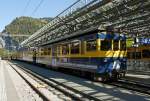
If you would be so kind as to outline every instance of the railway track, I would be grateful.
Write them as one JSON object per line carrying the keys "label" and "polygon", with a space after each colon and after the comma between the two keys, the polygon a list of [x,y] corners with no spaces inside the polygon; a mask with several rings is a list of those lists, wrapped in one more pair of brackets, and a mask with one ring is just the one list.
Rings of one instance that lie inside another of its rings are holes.
{"label": "railway track", "polygon": [[49,99],[42,93],[33,85],[32,86],[32,82],[31,84],[20,72],[9,63],[9,64],[15,71],[28,85],[36,92],[43,101],[49,101]]}
{"label": "railway track", "polygon": [[[34,79],[34,80],[39,81],[40,81],[51,87],[52,87],[61,92],[66,96],[72,98],[70,99],[77,101],[75,100],[80,101],[101,101],[101,100],[96,98],[84,93],[77,90],[71,87],[65,85],[59,82],[52,79],[48,78],[43,75],[33,72],[32,71],[32,70],[24,68],[17,64],[15,64],[18,68],[19,66],[19,69]],[[23,77],[21,73],[20,73],[14,68],[12,64],[9,63],[9,64],[22,78],[26,81],[27,81],[27,82],[39,95],[40,96],[45,100],[43,101],[49,101],[48,98],[47,98],[40,92],[34,87],[32,87],[32,85]]]}
{"label": "railway track", "polygon": [[142,93],[150,95],[150,85],[149,84],[145,84],[143,83],[142,85],[142,82],[134,81],[132,80],[122,79],[120,80],[119,80],[115,82],[108,83],[108,84],[122,88],[124,88],[130,90],[136,91]]}

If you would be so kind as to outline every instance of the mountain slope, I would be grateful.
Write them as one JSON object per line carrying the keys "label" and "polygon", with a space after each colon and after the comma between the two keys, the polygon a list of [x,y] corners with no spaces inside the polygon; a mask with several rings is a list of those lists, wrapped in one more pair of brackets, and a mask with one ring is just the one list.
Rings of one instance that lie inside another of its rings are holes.
{"label": "mountain slope", "polygon": [[[47,24],[51,19],[52,21],[52,18],[41,18],[37,19],[39,18],[25,17],[21,17],[14,19],[10,24],[6,26],[4,31],[2,32],[8,33],[14,35],[31,35],[43,26]],[[28,37],[21,37],[23,36],[17,37],[16,36],[12,37],[13,39],[19,42],[20,42],[27,38]]]}

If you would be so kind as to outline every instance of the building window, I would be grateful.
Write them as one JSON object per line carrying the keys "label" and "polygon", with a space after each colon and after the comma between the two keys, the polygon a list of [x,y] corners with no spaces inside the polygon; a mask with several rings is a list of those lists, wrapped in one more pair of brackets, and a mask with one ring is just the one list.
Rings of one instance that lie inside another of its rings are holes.
{"label": "building window", "polygon": [[88,40],[86,43],[86,50],[89,51],[95,51],[96,49],[96,40]]}
{"label": "building window", "polygon": [[80,41],[71,43],[71,54],[79,54],[80,48],[79,50],[80,45],[79,42]]}
{"label": "building window", "polygon": [[133,59],[141,59],[141,52],[133,52]]}
{"label": "building window", "polygon": [[114,40],[113,47],[114,52],[115,51],[119,50],[119,40]]}
{"label": "building window", "polygon": [[132,54],[133,53],[129,52],[128,51],[127,56],[128,59],[132,59]]}
{"label": "building window", "polygon": [[112,50],[112,40],[102,40],[101,43],[101,50],[104,51]]}
{"label": "building window", "polygon": [[150,58],[150,50],[143,50],[142,53],[142,57],[145,58]]}

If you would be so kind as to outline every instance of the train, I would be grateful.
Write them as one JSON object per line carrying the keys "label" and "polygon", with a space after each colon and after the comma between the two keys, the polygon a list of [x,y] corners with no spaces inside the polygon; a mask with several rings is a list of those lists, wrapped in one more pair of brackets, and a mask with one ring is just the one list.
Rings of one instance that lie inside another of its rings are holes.
{"label": "train", "polygon": [[122,33],[113,31],[111,30],[100,30],[98,29],[93,31],[76,36],[61,40],[58,41],[47,45],[35,47],[24,47],[14,55],[13,54],[12,59],[14,59],[26,61],[34,63],[43,64],[53,69],[57,69],[70,70],[70,72],[77,72],[81,75],[89,76],[90,77],[97,81],[101,81],[116,80],[120,78],[125,76],[127,68],[127,58],[126,39],[126,35]]}
{"label": "train", "polygon": [[128,70],[131,71],[136,71],[134,70],[139,71],[150,71],[150,44],[141,44],[136,47],[131,47],[127,48],[127,56],[128,60],[127,62]]}

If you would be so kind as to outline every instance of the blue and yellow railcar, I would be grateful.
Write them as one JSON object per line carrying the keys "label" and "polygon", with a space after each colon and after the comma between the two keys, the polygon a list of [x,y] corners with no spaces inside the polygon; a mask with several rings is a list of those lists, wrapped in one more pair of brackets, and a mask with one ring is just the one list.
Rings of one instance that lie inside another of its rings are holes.
{"label": "blue and yellow railcar", "polygon": [[[121,77],[120,76],[125,74],[127,68],[126,63],[126,38],[124,34],[116,33],[112,31],[102,31],[96,30],[98,31],[95,31],[84,34],[63,40],[60,40],[57,42],[52,43],[45,46],[42,46],[37,48],[33,51],[32,49],[28,49],[27,52],[26,52],[22,54],[27,54],[22,58],[28,60],[28,58],[33,59],[32,61],[38,63],[47,65],[51,68],[59,69],[63,68],[64,69],[70,69],[73,71],[77,71],[88,76],[92,76],[96,80],[100,79],[104,81],[109,79]],[[32,52],[32,57],[31,55]]]}
{"label": "blue and yellow railcar", "polygon": [[103,32],[96,31],[98,32],[93,32],[80,36],[60,41],[60,42],[55,43],[39,48],[37,53],[41,53],[37,55],[37,62],[40,63],[50,65],[54,68],[67,68],[75,70],[79,70],[84,72],[88,72],[94,74],[94,78],[99,79],[97,78],[102,77],[103,80],[108,78],[117,77],[125,74],[127,68],[126,67],[126,39],[125,35],[119,33],[107,32],[103,31]]}

